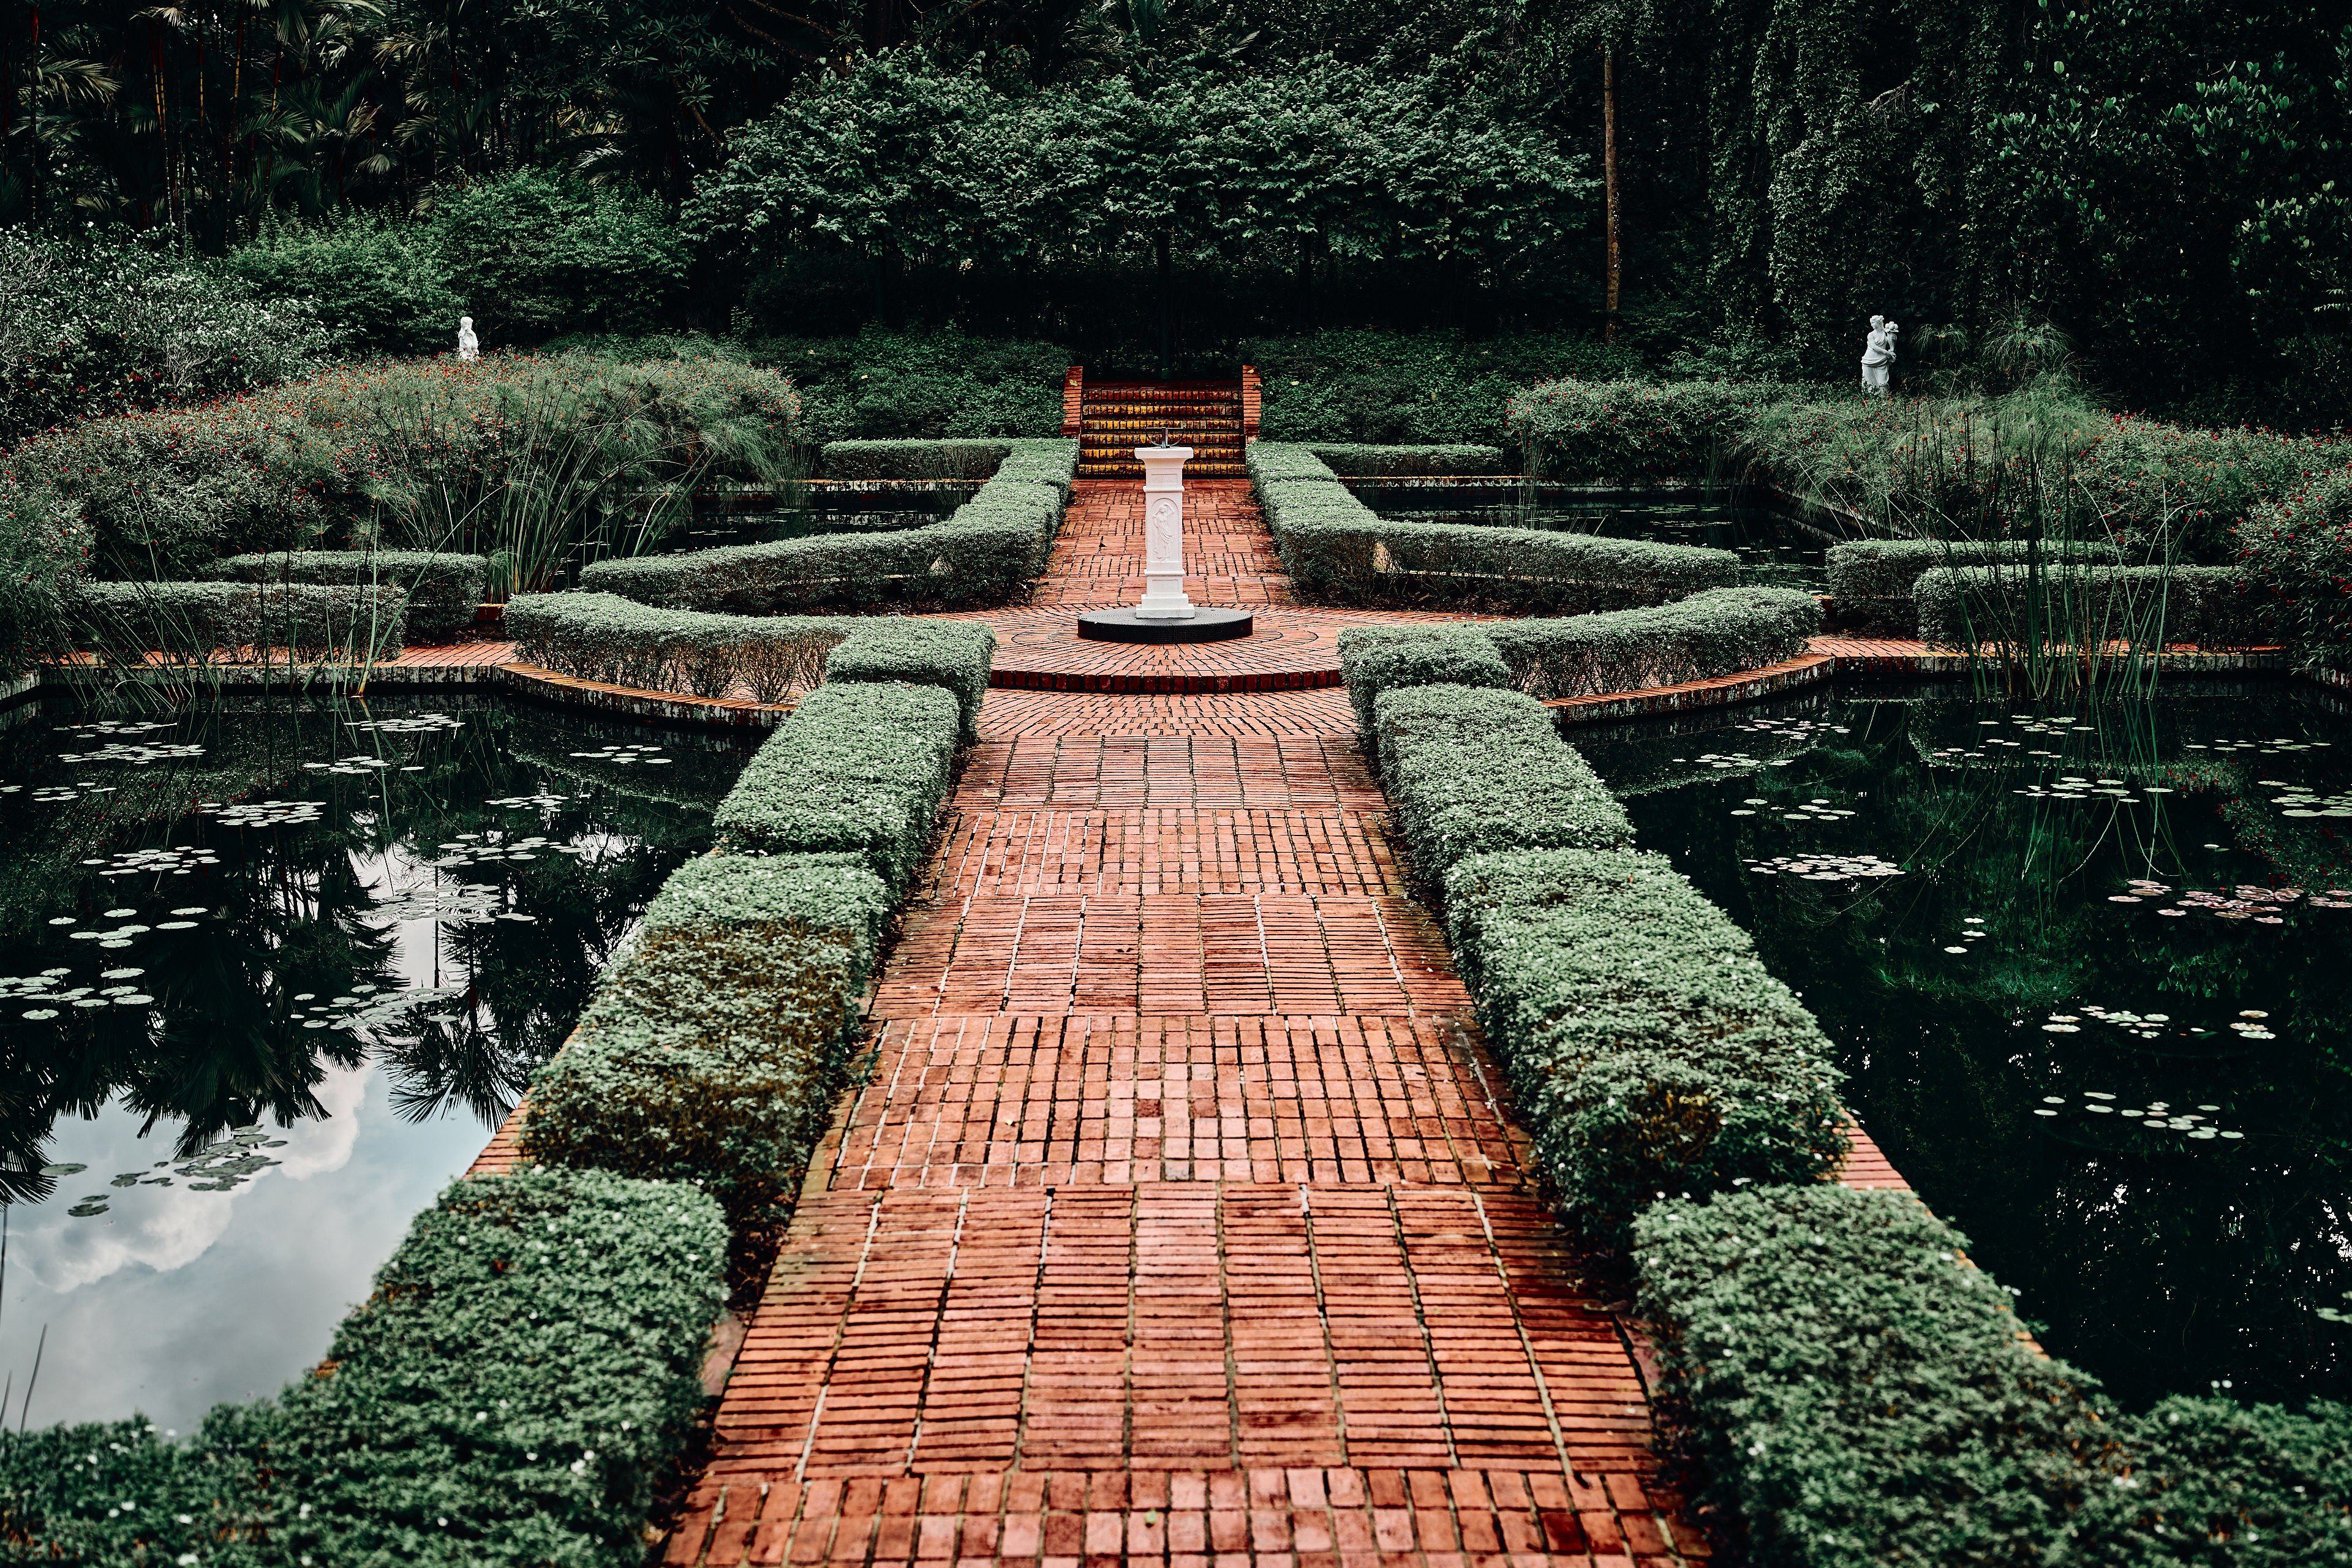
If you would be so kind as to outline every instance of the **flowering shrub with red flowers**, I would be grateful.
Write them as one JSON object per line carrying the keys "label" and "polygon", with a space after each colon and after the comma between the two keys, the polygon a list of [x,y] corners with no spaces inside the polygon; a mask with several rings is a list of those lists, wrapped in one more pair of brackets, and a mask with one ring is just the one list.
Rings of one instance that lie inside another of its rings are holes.
{"label": "flowering shrub with red flowers", "polygon": [[2352,466],[2315,475],[2287,496],[2257,507],[2236,531],[2239,564],[2256,597],[2266,604],[2274,632],[2291,639],[2305,663],[2352,671]]}

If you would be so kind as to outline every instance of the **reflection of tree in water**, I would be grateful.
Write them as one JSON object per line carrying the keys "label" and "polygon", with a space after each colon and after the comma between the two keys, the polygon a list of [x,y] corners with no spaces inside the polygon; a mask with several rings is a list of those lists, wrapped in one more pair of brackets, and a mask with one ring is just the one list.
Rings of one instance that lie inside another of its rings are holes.
{"label": "reflection of tree in water", "polygon": [[[2325,831],[2278,818],[2254,781],[2352,762],[2352,746],[2292,757],[2189,751],[2184,742],[2224,736],[2339,736],[2311,703],[2285,696],[2199,700],[2186,694],[2128,712],[2080,707],[2062,738],[2026,733],[2006,703],[1846,703],[1847,734],[1728,787],[1773,804],[1735,822],[1718,791],[1690,788],[1631,803],[1643,844],[1665,849],[1754,934],[1768,965],[1803,994],[1840,1047],[1854,1110],[1926,1199],[1972,1235],[1975,1253],[2047,1326],[2050,1347],[2099,1371],[2128,1402],[2230,1380],[2237,1396],[2274,1399],[2352,1394],[2352,1338],[2316,1314],[2352,1285],[2352,912],[2295,909],[2273,927],[2110,904],[2129,877],[2200,889],[2277,878],[2305,885]],[[1902,858],[1906,877],[1847,884],[1752,874],[1742,857],[1785,854],[1791,845]],[[2084,1109],[2086,1089],[2116,1094],[2116,1107],[2201,1107],[2243,1139],[2201,1142]],[[2050,772],[2127,780],[2139,805],[2019,795]],[[2169,1014],[2165,1034],[2150,1041],[2081,1012],[2084,1005]],[[1818,796],[1860,811],[1837,824],[1782,825],[1780,816]],[[2248,1007],[2269,1013],[2273,1041],[2239,1039],[2224,1026]],[[2079,1019],[2070,1034],[2042,1029],[2053,1012]],[[1683,737],[1674,753],[1721,748],[1717,741]],[[1963,938],[1972,915],[1989,935]]]}
{"label": "reflection of tree in water", "polygon": [[[601,966],[670,868],[707,836],[707,812],[584,787],[516,757],[519,735],[544,752],[593,745],[551,721],[442,700],[463,727],[415,732],[352,728],[365,708],[323,701],[234,705],[182,715],[169,738],[203,746],[203,755],[108,773],[117,789],[39,811],[9,811],[0,840],[0,926],[15,973],[70,965],[77,982],[102,958],[138,968],[148,1007],[65,1010],[44,1023],[0,1015],[0,1200],[37,1201],[54,1190],[42,1151],[59,1115],[90,1116],[115,1100],[143,1117],[142,1134],[176,1119],[175,1153],[188,1156],[237,1126],[324,1117],[317,1091],[331,1071],[382,1062],[398,1113],[418,1121],[458,1106],[493,1126],[509,1110],[532,1068],[562,1042]],[[492,883],[500,908],[535,918],[446,924],[438,933],[444,987],[410,993],[374,868],[426,858],[455,833],[495,830],[583,842],[593,852],[468,869],[465,881]],[[54,916],[182,904],[205,907],[196,931],[144,933],[131,949],[100,954],[48,925]],[[85,764],[59,764],[56,725],[38,721],[0,739],[0,779],[26,784],[94,776]],[[82,862],[177,842],[208,845],[220,862],[189,875],[108,879]],[[324,800],[327,809],[309,824],[240,828],[200,814],[197,804],[268,798]],[[567,796],[550,818],[484,804],[550,787]],[[719,789],[740,760],[727,755],[694,771]],[[358,755],[384,763],[331,773],[301,764]],[[364,998],[357,1013],[331,1012],[331,1002]]]}

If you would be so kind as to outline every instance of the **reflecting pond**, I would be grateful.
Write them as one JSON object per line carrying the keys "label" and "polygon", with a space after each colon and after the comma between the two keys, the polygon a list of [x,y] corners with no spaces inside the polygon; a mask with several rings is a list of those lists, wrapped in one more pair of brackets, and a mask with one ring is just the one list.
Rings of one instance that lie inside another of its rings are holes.
{"label": "reflecting pond", "polygon": [[1356,492],[1378,515],[1401,521],[1534,529],[1731,550],[1740,557],[1742,584],[1794,588],[1815,594],[1826,593],[1824,553],[1828,541],[1767,509],[1679,500],[1604,500],[1558,488],[1538,489],[1510,496],[1493,489],[1449,490],[1367,486]]}
{"label": "reflecting pond", "polygon": [[744,739],[603,724],[548,709],[454,694],[363,701],[224,698],[192,709],[124,712],[49,697],[0,714],[0,1391],[16,1422],[121,1417],[139,1408],[163,1426],[185,1429],[215,1400],[268,1394],[314,1358],[417,1210],[477,1155],[537,1065],[563,1040],[600,967],[670,869],[708,843],[709,814],[742,765]]}
{"label": "reflecting pond", "polygon": [[1571,738],[1626,799],[1643,847],[1664,853],[1757,938],[1762,957],[1812,1008],[1839,1049],[1854,1112],[1923,1199],[1970,1235],[1974,1257],[2013,1289],[2050,1348],[2095,1372],[2127,1403],[2217,1388],[2251,1400],[2352,1396],[2352,726],[2341,700],[2306,683],[2180,681],[2153,704],[2047,707],[1978,700],[1958,685],[1878,693],[1852,688],[1643,724],[1575,729]]}

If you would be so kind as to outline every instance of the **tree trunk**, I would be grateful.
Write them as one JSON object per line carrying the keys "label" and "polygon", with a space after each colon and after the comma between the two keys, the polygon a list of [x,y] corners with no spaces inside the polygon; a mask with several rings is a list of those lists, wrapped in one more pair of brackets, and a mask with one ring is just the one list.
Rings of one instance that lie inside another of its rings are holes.
{"label": "tree trunk", "polygon": [[1604,159],[1606,268],[1604,342],[1615,343],[1621,297],[1620,211],[1616,126],[1617,122],[1617,91],[1613,50],[1604,49]]}

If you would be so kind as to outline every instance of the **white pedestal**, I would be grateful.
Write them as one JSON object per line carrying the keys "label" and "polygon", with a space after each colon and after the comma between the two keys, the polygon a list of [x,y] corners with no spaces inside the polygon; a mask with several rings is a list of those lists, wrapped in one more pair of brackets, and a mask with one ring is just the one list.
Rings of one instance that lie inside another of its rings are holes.
{"label": "white pedestal", "polygon": [[1182,468],[1193,450],[1183,447],[1146,447],[1134,449],[1144,468],[1145,595],[1134,612],[1139,619],[1157,621],[1191,620],[1196,614],[1183,589]]}

